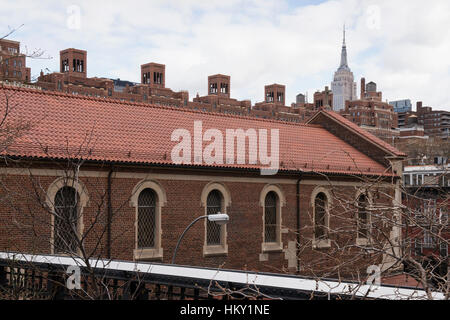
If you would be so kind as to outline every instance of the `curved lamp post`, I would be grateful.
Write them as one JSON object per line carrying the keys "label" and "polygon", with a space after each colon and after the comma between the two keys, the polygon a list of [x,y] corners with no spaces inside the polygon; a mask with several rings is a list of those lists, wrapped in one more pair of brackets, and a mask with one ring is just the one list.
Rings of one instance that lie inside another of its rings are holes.
{"label": "curved lamp post", "polygon": [[174,264],[178,248],[184,236],[189,229],[198,221],[202,219],[207,219],[212,222],[215,222],[220,225],[224,225],[228,223],[229,219],[229,217],[227,214],[223,214],[219,212],[218,214],[214,214],[201,216],[197,218],[188,225],[188,226],[181,235],[176,245],[172,260],[172,264]]}

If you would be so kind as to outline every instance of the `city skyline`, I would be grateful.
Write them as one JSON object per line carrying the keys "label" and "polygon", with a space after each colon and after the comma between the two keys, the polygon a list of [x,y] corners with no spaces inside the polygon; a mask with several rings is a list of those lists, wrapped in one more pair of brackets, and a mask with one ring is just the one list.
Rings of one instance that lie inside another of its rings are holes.
{"label": "city skyline", "polygon": [[[339,66],[342,37],[342,26],[345,21],[348,58],[359,90],[359,79],[363,77],[378,84],[386,101],[409,99],[414,103],[419,100],[435,109],[449,110],[450,64],[444,57],[450,55],[448,19],[450,5],[444,1],[435,1],[427,5],[414,1],[408,1],[406,6],[401,3],[344,0],[340,1],[280,1],[274,2],[238,1],[201,3],[196,1],[139,3],[131,8],[119,3],[114,6],[82,1],[74,5],[69,2],[45,2],[42,16],[33,15],[34,2],[20,1],[2,6],[0,16],[11,28],[25,24],[8,38],[21,42],[23,50],[40,48],[54,59],[28,59],[27,63],[32,69],[32,77],[36,77],[41,70],[59,71],[59,51],[71,47],[88,50],[88,77],[105,77],[140,82],[140,65],[150,62],[163,63],[167,67],[166,86],[175,90],[188,90],[191,98],[207,93],[207,75],[219,73],[231,75],[231,97],[242,100],[250,99],[253,104],[264,100],[264,85],[278,83],[286,85],[286,104],[294,103],[296,94],[308,92],[310,102],[315,91],[330,85],[335,71]],[[7,34],[8,26],[3,26],[2,33]]]}

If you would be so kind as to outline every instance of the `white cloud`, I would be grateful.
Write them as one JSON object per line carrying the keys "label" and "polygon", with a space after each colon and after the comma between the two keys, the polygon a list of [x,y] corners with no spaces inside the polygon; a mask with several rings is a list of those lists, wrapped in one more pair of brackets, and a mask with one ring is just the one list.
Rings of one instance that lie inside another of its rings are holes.
{"label": "white cloud", "polygon": [[[59,49],[74,47],[88,50],[88,76],[104,76],[139,81],[139,69],[141,64],[152,61],[166,64],[166,85],[175,90],[188,89],[192,98],[198,92],[205,95],[208,74],[221,73],[232,75],[231,92],[233,97],[240,99],[251,99],[253,103],[263,100],[263,86],[274,82],[287,85],[287,102],[294,102],[296,93],[308,91],[311,98],[314,91],[330,85],[331,77],[338,66],[343,22],[347,24],[347,41],[350,65],[358,82],[361,76],[377,83],[385,99],[393,100],[407,98],[441,109],[450,110],[450,3],[446,0],[424,2],[419,0],[373,1],[342,0],[338,1],[322,1],[314,4],[293,6],[291,1],[228,0],[224,1],[181,0],[123,1],[46,1],[42,2],[21,0],[2,4],[0,8],[0,27],[7,31],[7,25],[15,26],[25,24],[12,38],[20,41],[31,49],[38,47],[46,50],[54,60],[28,60],[34,74],[47,67],[52,70],[58,70]],[[74,3],[81,8],[81,30],[67,29],[67,8]]]}

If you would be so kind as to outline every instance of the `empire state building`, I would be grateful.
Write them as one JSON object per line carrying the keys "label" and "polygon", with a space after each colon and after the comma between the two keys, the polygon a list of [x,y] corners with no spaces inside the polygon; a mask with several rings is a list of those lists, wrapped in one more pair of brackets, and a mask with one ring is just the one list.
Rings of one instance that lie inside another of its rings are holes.
{"label": "empire state building", "polygon": [[354,76],[350,69],[348,65],[347,56],[347,52],[345,40],[345,27],[344,29],[343,44],[341,54],[341,60],[340,65],[338,69],[335,73],[333,82],[331,84],[333,95],[333,110],[337,111],[345,109],[345,101],[350,100],[357,100],[356,91],[356,82],[354,82]]}

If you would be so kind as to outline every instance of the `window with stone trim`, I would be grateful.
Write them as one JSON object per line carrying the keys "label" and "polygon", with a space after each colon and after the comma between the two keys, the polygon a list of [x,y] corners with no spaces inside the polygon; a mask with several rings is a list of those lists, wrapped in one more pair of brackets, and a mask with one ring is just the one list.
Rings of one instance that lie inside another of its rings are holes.
{"label": "window with stone trim", "polygon": [[276,243],[278,240],[278,234],[277,236],[278,230],[277,222],[278,210],[278,201],[279,203],[278,195],[272,191],[267,194],[265,198],[264,217],[264,242],[269,243]]}
{"label": "window with stone trim", "polygon": [[157,200],[157,196],[156,192],[152,189],[146,188],[139,194],[138,201],[138,216],[137,227],[138,231],[137,240],[137,248],[154,248],[156,241],[156,222]]}
{"label": "window with stone trim", "polygon": [[78,245],[79,209],[78,202],[79,204],[79,196],[77,191],[71,187],[66,186],[58,190],[56,194],[54,201],[55,216],[54,221],[54,252],[57,253],[68,254],[77,252]]}
{"label": "window with stone trim", "polygon": [[[209,245],[222,245],[222,234],[223,230],[222,226],[214,222],[207,220],[206,229],[207,227],[206,237],[207,235],[206,244]],[[207,215],[216,214],[222,211],[223,205],[223,196],[220,191],[216,190],[212,190],[208,195],[207,200]]]}
{"label": "window with stone trim", "polygon": [[369,218],[370,220],[368,209],[369,203],[367,197],[363,194],[362,194],[358,197],[357,206],[357,218],[358,238],[367,239],[369,236],[370,229],[369,222]]}
{"label": "window with stone trim", "polygon": [[322,191],[316,195],[314,205],[314,234],[316,240],[322,240],[328,238],[327,227],[327,204],[328,200],[326,195]]}

